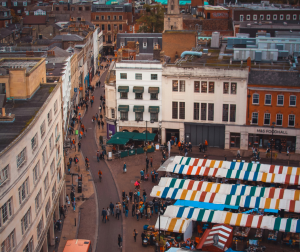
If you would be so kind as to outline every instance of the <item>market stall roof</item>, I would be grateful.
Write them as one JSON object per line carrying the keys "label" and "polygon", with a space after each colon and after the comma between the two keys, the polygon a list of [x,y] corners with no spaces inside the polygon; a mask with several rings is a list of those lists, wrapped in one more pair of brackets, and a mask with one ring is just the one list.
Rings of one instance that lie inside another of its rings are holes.
{"label": "market stall roof", "polygon": [[265,164],[256,163],[238,162],[224,161],[205,159],[194,158],[179,156],[175,156],[174,160],[174,164],[205,167],[214,168],[222,168],[226,169],[243,171],[269,173],[293,175],[300,175],[300,167],[294,167],[284,166]]}
{"label": "market stall roof", "polygon": [[[111,138],[111,139],[107,141],[107,144],[110,144],[123,145],[130,141],[130,140],[141,141],[145,141],[146,139],[146,133],[125,132],[116,132]],[[152,133],[148,133],[147,136],[147,141],[153,141],[156,135],[157,134]]]}
{"label": "market stall roof", "polygon": [[121,138],[130,139],[137,133],[131,132],[117,132],[111,137],[117,137]]}
{"label": "market stall roof", "polygon": [[[160,219],[160,229],[165,231],[172,232],[181,233],[185,233],[186,230],[192,221],[188,219],[178,218],[172,218],[161,216]],[[159,217],[155,225],[155,229],[159,230]]]}
{"label": "market stall roof", "polygon": [[168,206],[163,216],[171,218],[178,218],[189,219],[195,221],[205,222],[212,223],[225,224],[233,226],[237,226],[254,228],[258,228],[276,231],[298,233],[300,233],[300,220],[296,219],[288,218],[282,218],[271,216],[266,216],[249,214],[235,213],[225,211],[221,211],[207,210],[198,208],[186,207],[172,206]]}
{"label": "market stall roof", "polygon": [[264,187],[244,185],[213,183],[214,182],[198,181],[187,179],[181,179],[166,177],[161,177],[159,184],[159,186],[166,187],[191,190],[204,191],[214,193],[220,193],[228,195],[234,195],[253,196],[260,197],[277,199],[296,200],[300,200],[300,190],[288,189],[279,188],[271,187]]}
{"label": "market stall roof", "polygon": [[208,203],[204,202],[198,202],[187,200],[177,200],[174,205],[179,206],[195,207],[200,208],[214,210],[224,210],[225,208],[228,209],[233,209],[238,210],[239,207],[237,206],[233,206],[221,204]]}
{"label": "market stall roof", "polygon": [[115,137],[111,138],[111,139],[107,141],[107,144],[119,145],[123,145],[128,144],[126,143],[130,140],[129,139],[116,137]]}
{"label": "market stall roof", "polygon": [[166,160],[158,169],[157,171],[166,171],[167,166],[171,163],[172,163],[175,157],[173,156],[172,156]]}
{"label": "market stall roof", "polygon": [[151,197],[155,197],[165,199],[169,198],[175,200],[187,200],[199,202],[204,202],[208,203],[221,204],[249,208],[272,209],[283,209],[288,212],[300,213],[300,201],[281,199],[274,199],[268,198],[237,195],[227,195],[220,193],[212,193],[204,191],[197,191],[184,189],[180,189],[167,187],[154,186],[150,194]]}
{"label": "market stall roof", "polygon": [[[142,132],[144,133],[135,133],[135,134],[132,139],[138,141],[146,141],[146,132]],[[152,133],[147,133],[147,141],[154,141],[154,137],[155,139],[156,134]]]}

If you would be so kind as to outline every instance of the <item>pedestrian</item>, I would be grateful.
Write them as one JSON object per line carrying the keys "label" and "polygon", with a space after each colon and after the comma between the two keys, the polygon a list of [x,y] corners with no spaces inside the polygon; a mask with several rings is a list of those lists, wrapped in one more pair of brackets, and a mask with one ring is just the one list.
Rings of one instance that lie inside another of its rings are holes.
{"label": "pedestrian", "polygon": [[138,208],[136,208],[136,213],[137,221],[139,221],[139,216],[140,212]]}
{"label": "pedestrian", "polygon": [[158,173],[155,169],[154,172],[155,176],[155,180],[157,183],[158,179]]}
{"label": "pedestrian", "polygon": [[135,213],[135,204],[132,204],[132,217],[134,217]]}
{"label": "pedestrian", "polygon": [[199,146],[199,152],[202,152],[202,143],[200,143]]}
{"label": "pedestrian", "polygon": [[76,208],[76,204],[75,199],[72,203],[74,212],[75,212]]}
{"label": "pedestrian", "polygon": [[120,220],[119,219],[120,212],[119,205],[119,204],[116,204],[116,219]]}
{"label": "pedestrian", "polygon": [[99,118],[97,121],[98,125],[98,129],[100,129],[100,125],[101,123]]}
{"label": "pedestrian", "polygon": [[124,190],[122,192],[122,201],[126,200],[125,199],[126,194]]}
{"label": "pedestrian", "polygon": [[147,156],[146,158],[146,175],[148,172],[149,164],[149,160]]}
{"label": "pedestrian", "polygon": [[133,194],[132,190],[130,190],[129,194],[130,200],[130,204],[132,202],[132,198]]}
{"label": "pedestrian", "polygon": [[71,202],[73,203],[75,196],[74,192],[72,190],[70,194]]}
{"label": "pedestrian", "polygon": [[81,142],[78,142],[78,152],[80,152],[81,148]]}
{"label": "pedestrian", "polygon": [[189,144],[189,151],[192,152],[192,145],[190,141]]}
{"label": "pedestrian", "polygon": [[102,221],[103,223],[103,220],[106,224],[106,220],[107,212],[103,207],[102,214],[102,218],[103,216]]}
{"label": "pedestrian", "polygon": [[123,173],[126,173],[127,172],[126,163],[124,161],[123,169]]}
{"label": "pedestrian", "polygon": [[97,162],[101,161],[100,160],[100,153],[98,149],[96,154],[97,158]]}
{"label": "pedestrian", "polygon": [[175,145],[177,145],[177,137],[175,135]]}
{"label": "pedestrian", "polygon": [[61,216],[62,214],[65,219],[65,217],[64,208],[62,204],[59,209],[60,213],[60,218],[61,220]]}
{"label": "pedestrian", "polygon": [[147,208],[147,220],[150,220],[151,216],[151,210],[149,205]]}
{"label": "pedestrian", "polygon": [[227,160],[227,156],[225,154],[224,159],[226,162]]}
{"label": "pedestrian", "polygon": [[126,203],[125,202],[125,198],[122,203],[123,214],[124,212],[125,214],[125,207]]}
{"label": "pedestrian", "polygon": [[88,110],[88,106],[89,106],[87,102],[86,104],[86,112]]}
{"label": "pedestrian", "polygon": [[185,156],[185,158],[188,154],[188,151],[186,146],[184,150]]}
{"label": "pedestrian", "polygon": [[147,198],[147,193],[145,192],[145,188],[143,191],[143,197],[145,203]]}
{"label": "pedestrian", "polygon": [[67,163],[68,173],[70,173],[70,169],[71,167],[70,162]]}
{"label": "pedestrian", "polygon": [[122,238],[120,234],[118,236],[118,244],[119,248],[122,248]]}
{"label": "pedestrian", "polygon": [[70,164],[70,168],[73,160],[70,156],[69,160]]}
{"label": "pedestrian", "polygon": [[153,170],[152,169],[151,174],[152,183],[155,183],[155,174]]}
{"label": "pedestrian", "polygon": [[110,212],[110,208],[108,206],[106,211],[107,211],[106,219],[109,221]]}
{"label": "pedestrian", "polygon": [[111,214],[112,214],[113,217],[114,215],[114,205],[111,201],[110,204],[110,206],[109,204]]}
{"label": "pedestrian", "polygon": [[75,139],[73,139],[72,142],[72,147],[75,147]]}
{"label": "pedestrian", "polygon": [[153,163],[153,159],[151,155],[150,160],[150,165],[152,169]]}
{"label": "pedestrian", "polygon": [[101,122],[102,130],[104,126],[104,122],[102,120]]}
{"label": "pedestrian", "polygon": [[137,202],[141,201],[140,200],[140,191],[138,189],[137,194]]}
{"label": "pedestrian", "polygon": [[140,172],[141,177],[141,181],[145,180],[144,179],[144,171],[142,169]]}
{"label": "pedestrian", "polygon": [[207,151],[208,143],[207,139],[206,141],[205,139],[205,151]]}
{"label": "pedestrian", "polygon": [[125,217],[128,217],[128,211],[129,213],[128,205],[127,203],[125,206]]}
{"label": "pedestrian", "polygon": [[134,241],[136,242],[136,238],[138,234],[138,233],[135,228],[133,232]]}

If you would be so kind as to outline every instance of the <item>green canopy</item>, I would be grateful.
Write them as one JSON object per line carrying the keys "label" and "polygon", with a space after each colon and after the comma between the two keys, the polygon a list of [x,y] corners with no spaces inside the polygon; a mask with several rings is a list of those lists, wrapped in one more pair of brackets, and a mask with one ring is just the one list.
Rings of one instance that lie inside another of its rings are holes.
{"label": "green canopy", "polygon": [[159,106],[149,106],[149,112],[152,113],[159,113]]}
{"label": "green canopy", "polygon": [[134,112],[144,112],[144,106],[134,106],[133,111]]}
{"label": "green canopy", "polygon": [[142,86],[134,86],[133,88],[133,92],[136,93],[144,93],[144,87]]}
{"label": "green canopy", "polygon": [[107,141],[107,144],[123,145],[128,144],[126,143],[130,140],[129,139],[116,137],[112,137],[111,139]]}
{"label": "green canopy", "polygon": [[129,105],[120,105],[119,104],[118,111],[124,112],[128,112],[129,110]]}
{"label": "green canopy", "polygon": [[[143,133],[137,133],[133,136],[133,140],[140,141],[146,141],[146,134],[145,132]],[[151,133],[147,133],[147,141],[154,141],[154,139],[156,135],[157,134]]]}
{"label": "green canopy", "polygon": [[137,133],[131,132],[117,132],[111,137],[117,137],[121,138],[130,139]]}
{"label": "green canopy", "polygon": [[118,88],[118,92],[127,92],[128,94],[129,90],[129,86],[119,86]]}

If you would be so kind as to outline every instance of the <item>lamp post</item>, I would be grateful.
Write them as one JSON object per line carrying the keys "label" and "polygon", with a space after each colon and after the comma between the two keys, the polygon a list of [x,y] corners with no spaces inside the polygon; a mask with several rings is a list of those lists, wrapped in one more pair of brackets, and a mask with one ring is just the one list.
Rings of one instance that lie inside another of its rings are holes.
{"label": "lamp post", "polygon": [[[146,149],[146,158],[147,156],[147,122],[149,121],[146,121],[146,143],[145,141]],[[150,123],[154,123],[154,120],[150,120]]]}
{"label": "lamp post", "polygon": [[273,138],[274,128],[275,122],[272,122],[272,127],[271,125],[272,131],[272,137],[270,146],[271,148],[271,166],[272,164],[272,148]]}

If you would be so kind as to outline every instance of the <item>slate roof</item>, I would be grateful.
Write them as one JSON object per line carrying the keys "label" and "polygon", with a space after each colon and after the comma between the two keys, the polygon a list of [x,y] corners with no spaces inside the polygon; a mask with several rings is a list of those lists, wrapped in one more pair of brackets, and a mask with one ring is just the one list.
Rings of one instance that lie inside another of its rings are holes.
{"label": "slate roof", "polygon": [[46,23],[47,16],[43,15],[28,15],[23,18],[23,24],[26,25],[45,25]]}
{"label": "slate roof", "polygon": [[53,38],[55,40],[70,41],[83,41],[84,39],[84,38],[76,34],[65,34],[63,35],[58,35]]}
{"label": "slate roof", "polygon": [[1,28],[0,31],[0,39],[3,39],[7,37],[13,33],[13,31],[6,28]]}
{"label": "slate roof", "polygon": [[250,73],[249,74],[248,84],[262,85],[283,86],[288,86],[299,87],[300,85],[300,78],[299,73],[298,71],[270,70],[257,70],[251,69]]}

